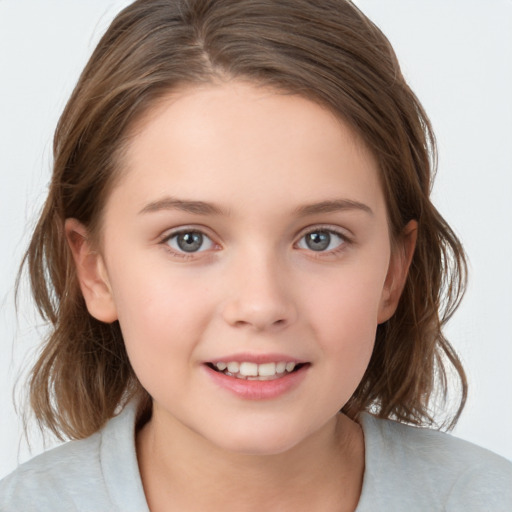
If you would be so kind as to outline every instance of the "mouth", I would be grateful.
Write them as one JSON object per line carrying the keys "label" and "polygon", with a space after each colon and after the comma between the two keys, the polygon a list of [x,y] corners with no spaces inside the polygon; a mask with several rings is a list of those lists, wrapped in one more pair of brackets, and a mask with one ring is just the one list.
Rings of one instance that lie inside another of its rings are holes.
{"label": "mouth", "polygon": [[310,363],[283,362],[285,361],[273,362],[267,362],[259,364],[252,362],[226,361],[228,362],[219,361],[206,363],[207,366],[214,371],[230,377],[242,380],[261,381],[268,381],[280,379],[298,371]]}

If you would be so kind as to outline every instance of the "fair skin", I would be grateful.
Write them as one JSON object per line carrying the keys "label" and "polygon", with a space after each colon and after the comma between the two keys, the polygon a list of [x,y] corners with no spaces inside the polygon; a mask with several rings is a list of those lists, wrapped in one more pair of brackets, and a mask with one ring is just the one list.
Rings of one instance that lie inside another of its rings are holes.
{"label": "fair skin", "polygon": [[[349,127],[324,108],[302,97],[281,94],[236,81],[217,85],[191,87],[172,93],[138,123],[123,163],[123,173],[105,205],[99,249],[87,237],[87,229],[74,219],[66,221],[66,231],[76,262],[80,283],[90,314],[104,322],[119,320],[133,370],[154,401],[152,418],[137,435],[137,453],[144,487],[151,512],[171,510],[314,511],[355,510],[360,495],[364,470],[364,443],[360,426],[339,412],[359,384],[372,353],[376,327],[394,314],[415,244],[415,223],[410,223],[398,243],[391,245],[385,202],[374,158]],[[256,369],[261,375],[246,379]]]}

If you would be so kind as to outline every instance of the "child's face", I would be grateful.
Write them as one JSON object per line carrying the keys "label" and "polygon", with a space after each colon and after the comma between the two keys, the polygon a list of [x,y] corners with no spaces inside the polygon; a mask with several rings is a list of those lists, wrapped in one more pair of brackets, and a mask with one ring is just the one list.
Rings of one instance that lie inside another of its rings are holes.
{"label": "child's face", "polygon": [[[119,319],[131,363],[141,383],[154,399],[154,420],[176,432],[190,432],[222,448],[249,453],[279,453],[333,426],[335,416],[359,384],[370,359],[377,325],[393,313],[406,271],[406,260],[391,250],[385,203],[374,158],[348,127],[323,108],[301,97],[276,93],[238,82],[185,90],[156,107],[138,128],[126,156],[124,174],[106,204],[100,256],[85,255],[85,248],[75,250],[83,291],[91,314],[104,321]],[[270,380],[248,380],[222,374],[213,363],[242,363],[243,373],[271,373]],[[288,374],[281,363],[296,363],[299,369]]]}

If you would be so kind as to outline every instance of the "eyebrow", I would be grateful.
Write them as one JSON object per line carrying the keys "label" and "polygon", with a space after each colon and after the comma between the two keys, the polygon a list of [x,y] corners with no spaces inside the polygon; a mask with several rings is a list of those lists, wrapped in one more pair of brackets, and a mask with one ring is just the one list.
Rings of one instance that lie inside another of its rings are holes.
{"label": "eyebrow", "polygon": [[204,215],[220,215],[224,214],[223,210],[214,204],[201,201],[184,200],[171,197],[166,197],[147,204],[138,214],[143,214],[157,212],[165,210],[178,210],[193,214]]}
{"label": "eyebrow", "polygon": [[357,210],[365,212],[373,216],[373,212],[371,208],[363,203],[356,201],[345,199],[336,199],[334,200],[329,200],[311,204],[302,206],[296,209],[296,213],[302,216],[307,216],[317,214],[328,213],[351,210]]}
{"label": "eyebrow", "polygon": [[[169,210],[178,210],[193,214],[204,215],[225,215],[224,211],[214,204],[202,201],[184,200],[171,197],[166,197],[147,204],[138,214],[143,214]],[[367,213],[373,216],[373,212],[370,207],[361,202],[345,199],[338,199],[334,200],[329,200],[298,207],[295,213],[301,216],[308,216],[316,214],[329,213],[350,210],[359,210]]]}

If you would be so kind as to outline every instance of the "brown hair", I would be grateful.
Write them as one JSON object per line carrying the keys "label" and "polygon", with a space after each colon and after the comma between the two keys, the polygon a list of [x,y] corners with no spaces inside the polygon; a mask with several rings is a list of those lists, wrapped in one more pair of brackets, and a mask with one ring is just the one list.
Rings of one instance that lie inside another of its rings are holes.
{"label": "brown hair", "polygon": [[129,140],[130,128],[157,100],[179,86],[237,78],[318,101],[349,123],[376,156],[380,169],[392,234],[397,238],[411,218],[418,221],[418,240],[408,279],[396,313],[390,320],[378,327],[375,347],[368,369],[344,411],[352,417],[367,409],[381,416],[415,424],[433,424],[432,397],[436,389],[446,398],[449,367],[455,370],[460,386],[459,404],[449,421],[456,422],[464,404],[467,386],[462,364],[441,331],[458,304],[465,288],[466,266],[462,245],[429,200],[436,159],[435,139],[427,115],[403,78],[395,54],[383,33],[348,0],[137,0],[118,15],[94,51],[60,119],[54,139],[54,168],[49,194],[25,257],[34,297],[41,315],[52,327],[30,376],[30,400],[37,419],[59,437],[82,438],[98,430],[127,400],[138,394],[148,408],[151,402],[131,369],[118,323],[103,324],[88,313],[77,282],[72,257],[63,232],[65,218],[76,218],[94,232],[98,228],[103,207],[120,168],[121,155]]}

